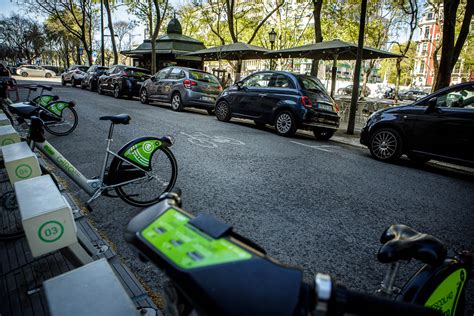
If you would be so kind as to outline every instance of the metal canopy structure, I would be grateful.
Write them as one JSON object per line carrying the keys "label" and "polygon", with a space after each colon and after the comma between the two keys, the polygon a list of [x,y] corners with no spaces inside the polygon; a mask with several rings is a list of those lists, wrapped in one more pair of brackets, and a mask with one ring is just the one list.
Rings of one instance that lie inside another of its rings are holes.
{"label": "metal canopy structure", "polygon": [[270,57],[265,54],[269,52],[269,50],[265,48],[245,43],[239,43],[235,43],[213,47],[196,51],[191,53],[186,54],[186,56],[199,56],[206,60],[217,60],[221,59],[230,60],[236,60],[238,61],[250,59],[267,59]]}
{"label": "metal canopy structure", "polygon": [[[302,58],[328,60],[334,60],[334,56],[337,56],[337,60],[355,60],[357,52],[357,45],[336,39],[336,40],[327,41],[295,47],[291,48],[268,52],[267,54],[267,58]],[[378,49],[364,47],[362,57],[364,59],[393,58],[398,58],[403,56]]]}
{"label": "metal canopy structure", "polygon": [[[270,58],[302,58],[326,60],[333,60],[331,84],[331,97],[334,97],[337,71],[337,60],[356,60],[357,52],[358,45],[336,39],[335,40],[327,41],[291,48],[268,52],[266,55]],[[400,55],[381,50],[367,47],[363,47],[362,54],[362,59],[396,58],[403,57]]]}

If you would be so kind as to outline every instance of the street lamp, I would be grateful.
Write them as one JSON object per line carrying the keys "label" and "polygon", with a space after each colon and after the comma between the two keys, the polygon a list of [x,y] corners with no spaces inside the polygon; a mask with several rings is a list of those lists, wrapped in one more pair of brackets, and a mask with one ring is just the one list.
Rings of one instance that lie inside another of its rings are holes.
{"label": "street lamp", "polygon": [[[277,33],[275,31],[273,27],[272,30],[268,33],[269,37],[269,40],[271,44],[271,50],[275,49],[274,48],[274,44],[276,40]],[[274,69],[273,68],[273,60],[271,57],[270,62],[270,70]]]}

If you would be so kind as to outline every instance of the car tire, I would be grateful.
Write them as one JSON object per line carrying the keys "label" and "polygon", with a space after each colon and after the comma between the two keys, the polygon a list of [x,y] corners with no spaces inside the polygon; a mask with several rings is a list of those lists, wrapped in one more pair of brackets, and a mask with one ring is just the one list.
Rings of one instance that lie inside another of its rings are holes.
{"label": "car tire", "polygon": [[174,111],[180,112],[182,111],[184,107],[181,97],[179,93],[175,93],[172,95],[171,102],[171,109]]}
{"label": "car tire", "polygon": [[395,130],[391,128],[381,128],[375,131],[374,131],[370,138],[369,143],[369,149],[371,154],[376,160],[390,162],[397,160],[401,156],[402,152],[402,139],[399,133]]}
{"label": "car tire", "polygon": [[61,77],[61,84],[62,86],[66,86],[66,83],[63,77]]}
{"label": "car tire", "polygon": [[282,111],[276,115],[274,123],[275,127],[277,133],[282,136],[289,137],[294,135],[296,131],[296,122],[294,116],[291,112],[287,111]]}
{"label": "car tire", "polygon": [[143,88],[140,93],[140,102],[143,104],[148,104],[149,102],[149,101],[146,89],[144,88]]}
{"label": "car tire", "polygon": [[324,128],[314,128],[313,131],[313,133],[316,139],[318,140],[322,140],[326,141],[328,140],[334,135],[335,131],[335,130]]}
{"label": "car tire", "polygon": [[407,154],[408,158],[414,163],[417,165],[423,165],[427,163],[427,162],[431,160],[430,158],[424,156],[413,154]]}
{"label": "car tire", "polygon": [[46,73],[45,76],[46,78],[50,78],[53,76],[49,73]]}
{"label": "car tire", "polygon": [[121,98],[121,94],[120,87],[117,83],[114,87],[113,96],[118,99]]}
{"label": "car tire", "polygon": [[103,93],[103,91],[99,82],[97,85],[97,90],[98,94],[102,95]]}
{"label": "car tire", "polygon": [[73,79],[72,77],[71,81],[71,85],[72,87],[76,87],[77,83],[74,77]]}
{"label": "car tire", "polygon": [[21,75],[23,77],[28,77],[29,74],[26,72],[22,72]]}
{"label": "car tire", "polygon": [[231,118],[231,110],[229,104],[225,101],[223,100],[218,102],[215,108],[215,114],[218,120],[224,122],[228,122]]}
{"label": "car tire", "polygon": [[83,89],[83,90],[87,88],[87,86],[85,86],[83,80],[80,85],[81,89]]}

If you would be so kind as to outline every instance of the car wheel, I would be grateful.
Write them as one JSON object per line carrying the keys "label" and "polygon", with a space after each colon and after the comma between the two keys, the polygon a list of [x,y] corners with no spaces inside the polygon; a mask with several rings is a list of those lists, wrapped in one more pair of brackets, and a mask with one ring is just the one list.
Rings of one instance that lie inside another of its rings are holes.
{"label": "car wheel", "polygon": [[119,98],[121,97],[121,93],[119,85],[115,85],[114,87],[114,91],[113,96],[118,99]]}
{"label": "car wheel", "polygon": [[316,139],[321,140],[328,140],[334,135],[335,131],[335,130],[323,128],[314,128],[313,131],[313,133]]}
{"label": "car wheel", "polygon": [[143,104],[148,104],[149,102],[146,89],[144,88],[143,88],[140,93],[140,102]]}
{"label": "car wheel", "polygon": [[217,103],[215,110],[215,114],[217,118],[219,121],[228,122],[231,118],[231,111],[229,105],[226,101],[219,101],[221,102]]}
{"label": "car wheel", "polygon": [[46,73],[45,76],[46,78],[50,78],[53,76],[49,73]]}
{"label": "car wheel", "polygon": [[23,72],[21,73],[22,77],[28,77],[29,74],[27,72]]}
{"label": "car wheel", "polygon": [[183,105],[180,94],[178,93],[174,93],[171,100],[171,109],[174,111],[178,111],[178,112],[182,111],[184,106]]}
{"label": "car wheel", "polygon": [[215,111],[213,110],[215,109],[209,108],[208,107],[207,112],[209,115],[214,115]]}
{"label": "car wheel", "polygon": [[61,77],[61,83],[63,87],[64,85],[65,87],[66,83],[63,77]]}
{"label": "car wheel", "polygon": [[401,156],[402,152],[402,140],[400,134],[396,130],[389,128],[382,128],[375,131],[372,135],[369,142],[369,149],[372,155],[376,160],[385,161],[393,161],[397,159]]}
{"label": "car wheel", "polygon": [[83,80],[80,85],[81,89],[86,89],[87,86],[85,86]]}
{"label": "car wheel", "polygon": [[101,87],[100,82],[97,86],[97,90],[98,94],[103,94],[103,91]]}
{"label": "car wheel", "polygon": [[77,83],[75,79],[76,78],[72,78],[71,82],[71,86],[74,87],[76,87]]}
{"label": "car wheel", "polygon": [[414,163],[418,165],[422,165],[430,161],[430,158],[418,155],[412,154],[407,154],[408,158]]}
{"label": "car wheel", "polygon": [[278,113],[275,119],[275,127],[278,134],[282,136],[292,136],[295,134],[296,130],[296,123],[294,117],[292,113],[288,111],[284,111],[279,113]]}

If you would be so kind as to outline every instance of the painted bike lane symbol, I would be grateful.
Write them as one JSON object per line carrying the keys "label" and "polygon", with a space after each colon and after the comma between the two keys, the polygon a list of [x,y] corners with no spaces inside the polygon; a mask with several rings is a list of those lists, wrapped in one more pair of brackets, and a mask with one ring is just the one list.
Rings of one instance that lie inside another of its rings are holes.
{"label": "painted bike lane symbol", "polygon": [[183,132],[180,134],[187,136],[188,141],[192,143],[201,147],[208,148],[217,148],[219,144],[241,145],[245,145],[245,143],[241,141],[237,140],[233,138],[222,136],[211,136],[198,131],[192,134],[188,134]]}

